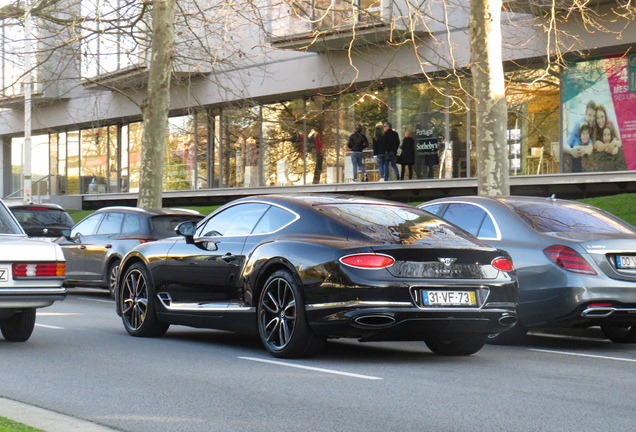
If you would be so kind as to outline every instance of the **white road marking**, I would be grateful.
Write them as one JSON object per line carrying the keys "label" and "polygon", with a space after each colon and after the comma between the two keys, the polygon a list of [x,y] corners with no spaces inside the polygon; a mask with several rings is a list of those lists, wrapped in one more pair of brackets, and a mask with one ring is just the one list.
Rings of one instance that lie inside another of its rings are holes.
{"label": "white road marking", "polygon": [[328,369],[305,366],[289,363],[277,361],[256,358],[248,357],[239,357],[240,359],[271,364],[314,371],[345,376],[363,379],[372,380],[382,380],[383,378],[371,376],[352,373]]}
{"label": "white road marking", "polygon": [[562,339],[574,340],[589,341],[605,343],[614,343],[609,340],[590,337],[580,336],[564,335],[552,334],[540,332],[528,332],[528,335],[533,336],[547,337],[551,338]]}
{"label": "white road marking", "polygon": [[78,297],[78,299],[91,301],[98,302],[110,303],[114,303],[114,299],[108,300],[99,299],[87,297]]}
{"label": "white road marking", "polygon": [[549,350],[541,349],[527,349],[530,351],[540,352],[547,353],[564,355],[584,357],[601,359],[618,361],[631,362],[636,363],[636,359],[633,359],[614,357],[597,355],[587,354],[568,352]]}
{"label": "white road marking", "polygon": [[83,313],[58,313],[40,312],[38,310],[37,315],[38,317],[43,316],[77,316],[86,315]]}
{"label": "white road marking", "polygon": [[37,324],[36,322],[35,326],[40,327],[52,329],[57,329],[62,330],[65,328],[61,327],[48,325],[41,324]]}

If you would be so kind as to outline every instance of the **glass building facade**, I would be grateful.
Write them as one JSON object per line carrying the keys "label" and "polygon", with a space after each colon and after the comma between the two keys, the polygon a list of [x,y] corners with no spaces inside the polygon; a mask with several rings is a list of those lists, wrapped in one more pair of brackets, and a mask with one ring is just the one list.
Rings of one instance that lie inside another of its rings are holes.
{"label": "glass building facade", "polygon": [[[170,117],[164,155],[163,189],[167,191],[215,188],[258,187],[353,182],[353,171],[346,143],[356,124],[362,123],[367,137],[371,138],[376,125],[389,120],[402,139],[406,130],[426,132],[437,144],[438,164],[434,166],[433,177],[439,179],[475,176],[476,154],[471,142],[474,136],[475,117],[471,108],[469,79],[429,81],[384,85],[362,92],[326,96],[320,95],[261,104],[237,104],[220,107],[196,109],[189,113]],[[138,191],[141,154],[142,126],[140,120],[80,129],[67,129],[32,136],[32,169],[35,193],[47,191],[55,195],[94,194]],[[526,84],[508,87],[510,175],[553,173],[559,172],[559,82],[557,77],[552,83],[543,83],[530,90]],[[12,141],[12,187],[14,194],[20,191],[22,169],[21,156],[23,137],[14,137]],[[370,146],[364,151],[364,161],[370,180],[380,180],[379,171]],[[424,155],[417,151],[414,169],[416,178],[425,178],[429,175],[422,170]],[[509,72],[507,78],[511,84],[518,78],[527,83],[528,77],[517,77],[518,72]]]}

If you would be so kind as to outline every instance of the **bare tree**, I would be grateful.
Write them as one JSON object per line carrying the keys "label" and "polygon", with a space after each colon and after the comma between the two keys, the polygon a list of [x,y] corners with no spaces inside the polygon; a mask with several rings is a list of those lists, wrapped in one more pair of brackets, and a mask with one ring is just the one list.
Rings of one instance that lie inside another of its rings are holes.
{"label": "bare tree", "polygon": [[507,110],[501,49],[501,0],[470,0],[470,21],[469,30],[471,49],[471,71],[473,76],[477,123],[476,128],[476,136],[478,171],[478,191],[479,195],[498,196],[510,195],[508,163],[508,154],[506,133],[507,125]]}
{"label": "bare tree", "polygon": [[152,30],[151,57],[146,97],[142,106],[143,116],[143,132],[139,194],[137,207],[149,209],[162,207],[162,189],[164,150],[170,100],[170,86],[174,53],[174,28],[176,0],[154,0],[152,11]]}

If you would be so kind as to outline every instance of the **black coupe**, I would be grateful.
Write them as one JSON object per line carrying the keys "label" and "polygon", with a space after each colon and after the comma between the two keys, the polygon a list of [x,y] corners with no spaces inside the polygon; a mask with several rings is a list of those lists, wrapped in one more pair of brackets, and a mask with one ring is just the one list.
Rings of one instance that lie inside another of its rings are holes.
{"label": "black coupe", "polygon": [[516,323],[517,285],[512,261],[506,252],[487,246],[468,233],[422,210],[394,202],[342,195],[271,195],[239,199],[223,206],[199,223],[184,222],[174,230],[181,236],[136,246],[122,261],[116,294],[117,310],[128,333],[134,336],[162,336],[172,324],[259,334],[266,349],[275,357],[307,357],[319,353],[327,338],[356,338],[362,341],[424,341],[433,352],[444,355],[470,355],[483,347],[488,334],[505,330]]}

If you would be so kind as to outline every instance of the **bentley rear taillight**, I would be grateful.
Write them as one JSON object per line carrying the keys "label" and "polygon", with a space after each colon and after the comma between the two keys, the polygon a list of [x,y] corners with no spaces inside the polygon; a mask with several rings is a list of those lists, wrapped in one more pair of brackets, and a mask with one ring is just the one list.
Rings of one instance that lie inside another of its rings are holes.
{"label": "bentley rear taillight", "polygon": [[65,277],[65,263],[55,262],[50,262],[48,263],[16,263],[12,265],[12,275],[14,279],[19,278],[46,277]]}
{"label": "bentley rear taillight", "polygon": [[572,248],[560,245],[554,245],[544,249],[543,251],[550,260],[558,266],[568,271],[592,275],[596,275],[597,273],[585,259],[585,258]]}
{"label": "bentley rear taillight", "polygon": [[395,260],[391,257],[387,255],[368,253],[364,253],[362,254],[355,254],[346,256],[341,258],[340,261],[344,264],[352,267],[366,269],[382,269],[390,266],[394,264]]}
{"label": "bentley rear taillight", "polygon": [[508,258],[504,257],[497,257],[491,263],[494,268],[501,271],[508,272],[513,271],[514,267],[512,260]]}

